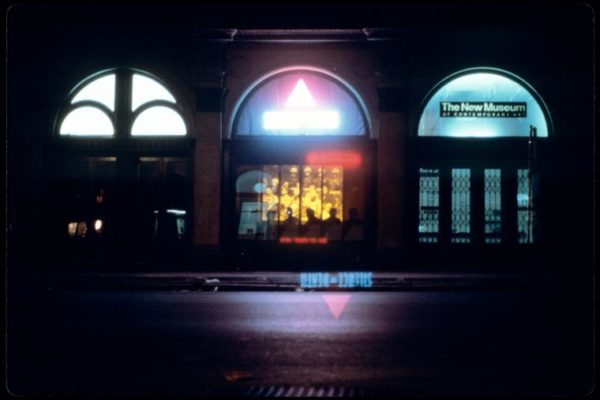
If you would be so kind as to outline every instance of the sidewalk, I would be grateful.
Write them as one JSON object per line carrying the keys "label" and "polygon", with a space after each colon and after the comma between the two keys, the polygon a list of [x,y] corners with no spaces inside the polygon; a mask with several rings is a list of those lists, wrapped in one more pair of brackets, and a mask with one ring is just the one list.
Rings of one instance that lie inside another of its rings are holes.
{"label": "sidewalk", "polygon": [[53,289],[80,290],[175,290],[202,291],[237,290],[320,291],[381,291],[426,290],[495,290],[525,289],[555,282],[566,277],[546,274],[530,274],[468,273],[362,272],[360,276],[353,272],[334,271],[325,273],[313,272],[275,272],[271,271],[233,272],[208,271],[202,272],[109,273],[53,273],[47,276],[49,287]]}

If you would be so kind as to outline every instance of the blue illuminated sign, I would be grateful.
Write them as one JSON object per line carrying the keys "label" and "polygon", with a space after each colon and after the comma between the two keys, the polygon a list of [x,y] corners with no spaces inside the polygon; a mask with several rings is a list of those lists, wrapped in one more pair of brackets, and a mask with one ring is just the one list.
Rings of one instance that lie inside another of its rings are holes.
{"label": "blue illuminated sign", "polygon": [[463,73],[439,87],[429,99],[423,110],[419,123],[418,136],[445,137],[493,138],[504,137],[529,137],[530,126],[537,127],[537,137],[543,138],[548,137],[548,125],[542,106],[533,94],[533,90],[524,83],[520,83],[518,78],[511,74],[493,70],[487,70],[463,74]]}
{"label": "blue illuminated sign", "polygon": [[347,288],[372,287],[372,272],[339,272],[335,273],[321,272],[300,273],[300,286],[303,288]]}

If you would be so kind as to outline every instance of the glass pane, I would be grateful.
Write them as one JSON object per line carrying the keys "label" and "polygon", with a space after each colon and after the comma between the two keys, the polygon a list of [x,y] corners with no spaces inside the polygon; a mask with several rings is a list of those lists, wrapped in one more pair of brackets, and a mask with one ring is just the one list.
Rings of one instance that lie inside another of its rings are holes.
{"label": "glass pane", "polygon": [[485,243],[501,243],[501,238],[502,227],[501,220],[501,169],[484,169],[484,229]]}
{"label": "glass pane", "polygon": [[282,165],[280,169],[280,195],[279,218],[281,226],[281,237],[294,237],[298,236],[299,232],[300,204],[300,180],[299,175],[300,165]]}
{"label": "glass pane", "polygon": [[526,87],[516,81],[500,73],[484,72],[477,72],[460,76],[441,86],[428,102],[423,111],[419,124],[418,136],[429,136],[467,137],[482,138],[507,137],[528,137],[530,125],[537,127],[537,137],[548,137],[548,127],[544,113],[539,103]]}
{"label": "glass pane", "polygon": [[262,211],[262,222],[266,224],[265,235],[265,240],[277,240],[277,233],[279,206],[279,198],[278,194],[279,186],[279,168],[276,164],[269,166],[263,166],[263,172],[261,186],[262,191],[261,195]]}
{"label": "glass pane", "polygon": [[343,187],[340,200],[341,204],[343,199],[343,215],[338,215],[343,221],[343,241],[361,241],[364,237],[364,224],[362,219],[365,206],[364,170],[361,168],[348,168],[342,169],[340,166],[340,175],[343,179],[342,185]]}
{"label": "glass pane", "polygon": [[88,106],[84,106],[76,109],[67,114],[61,125],[60,130],[60,135],[87,136],[112,136],[114,133],[114,129],[110,118],[98,108]]}
{"label": "glass pane", "polygon": [[134,112],[137,108],[145,103],[156,100],[163,100],[175,103],[176,101],[170,92],[161,84],[155,80],[140,74],[134,74],[132,84],[132,103],[131,108]]}
{"label": "glass pane", "polygon": [[452,190],[451,213],[451,243],[470,243],[470,169],[452,169]]}
{"label": "glass pane", "polygon": [[140,157],[137,166],[137,177],[134,202],[130,207],[134,221],[132,235],[136,256],[142,259],[147,259],[163,252],[169,253],[169,257],[176,257],[179,251],[185,247],[190,233],[188,199],[189,193],[187,180],[189,159],[176,157]]}
{"label": "glass pane", "polygon": [[533,209],[531,185],[528,169],[517,169],[517,217],[518,243],[533,243],[533,229],[535,221],[535,214]]}
{"label": "glass pane", "polygon": [[149,136],[166,135],[181,136],[186,134],[186,127],[182,118],[177,112],[170,108],[162,106],[156,106],[143,111],[136,119],[132,128],[132,136]]}
{"label": "glass pane", "polygon": [[96,101],[106,106],[112,111],[114,111],[115,101],[115,74],[111,74],[97,79],[84,86],[73,98],[71,102],[73,104],[82,101],[89,100]]}
{"label": "glass pane", "polygon": [[265,187],[263,183],[264,174],[261,167],[257,166],[246,166],[238,169],[238,178],[236,182],[237,199],[237,206],[240,218],[238,228],[238,239],[255,239],[264,240],[266,237],[266,224],[263,220],[263,208],[262,197]]}
{"label": "glass pane", "polygon": [[322,211],[322,166],[312,166],[304,166],[302,169],[303,175],[302,182],[301,205],[301,221],[303,225],[305,237],[319,237],[321,232],[320,226],[323,218]]}
{"label": "glass pane", "polygon": [[323,228],[324,234],[329,241],[336,241],[342,239],[342,221],[344,217],[343,212],[343,189],[344,185],[343,178],[343,166],[323,166],[322,198]]}
{"label": "glass pane", "polygon": [[438,242],[439,226],[439,169],[426,169],[420,168],[419,172],[420,178],[419,209],[419,242],[425,242],[434,243]]}

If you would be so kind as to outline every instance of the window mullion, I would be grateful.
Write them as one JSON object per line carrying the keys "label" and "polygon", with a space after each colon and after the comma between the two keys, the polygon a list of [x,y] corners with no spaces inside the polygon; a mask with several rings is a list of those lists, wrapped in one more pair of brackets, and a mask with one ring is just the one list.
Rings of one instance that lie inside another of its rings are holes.
{"label": "window mullion", "polygon": [[120,139],[125,139],[130,136],[131,119],[132,115],[131,108],[131,72],[126,69],[120,69],[117,71],[116,84],[115,109],[116,131],[115,136]]}

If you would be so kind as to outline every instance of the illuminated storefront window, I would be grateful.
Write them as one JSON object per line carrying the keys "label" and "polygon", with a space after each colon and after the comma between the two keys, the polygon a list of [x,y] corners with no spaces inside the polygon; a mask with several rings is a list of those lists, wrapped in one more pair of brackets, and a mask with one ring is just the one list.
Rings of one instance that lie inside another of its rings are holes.
{"label": "illuminated storefront window", "polygon": [[281,243],[304,243],[321,244],[343,240],[362,240],[362,222],[359,218],[358,211],[363,209],[361,196],[344,200],[344,188],[363,194],[361,175],[350,169],[345,170],[342,165],[312,165],[281,165],[243,166],[239,168],[236,184],[237,198],[237,206],[239,218],[237,233],[239,239],[250,240],[277,240]]}
{"label": "illuminated storefront window", "polygon": [[[369,130],[364,105],[357,94],[345,81],[326,72],[308,67],[276,71],[251,86],[235,108],[231,130],[235,151],[244,161],[235,161],[232,166],[235,182],[235,237],[247,243],[251,241],[268,241],[285,245],[305,244],[322,245],[331,243],[363,241],[365,233],[363,225],[366,198],[364,157]],[[262,143],[270,152],[261,152],[254,143]]]}

